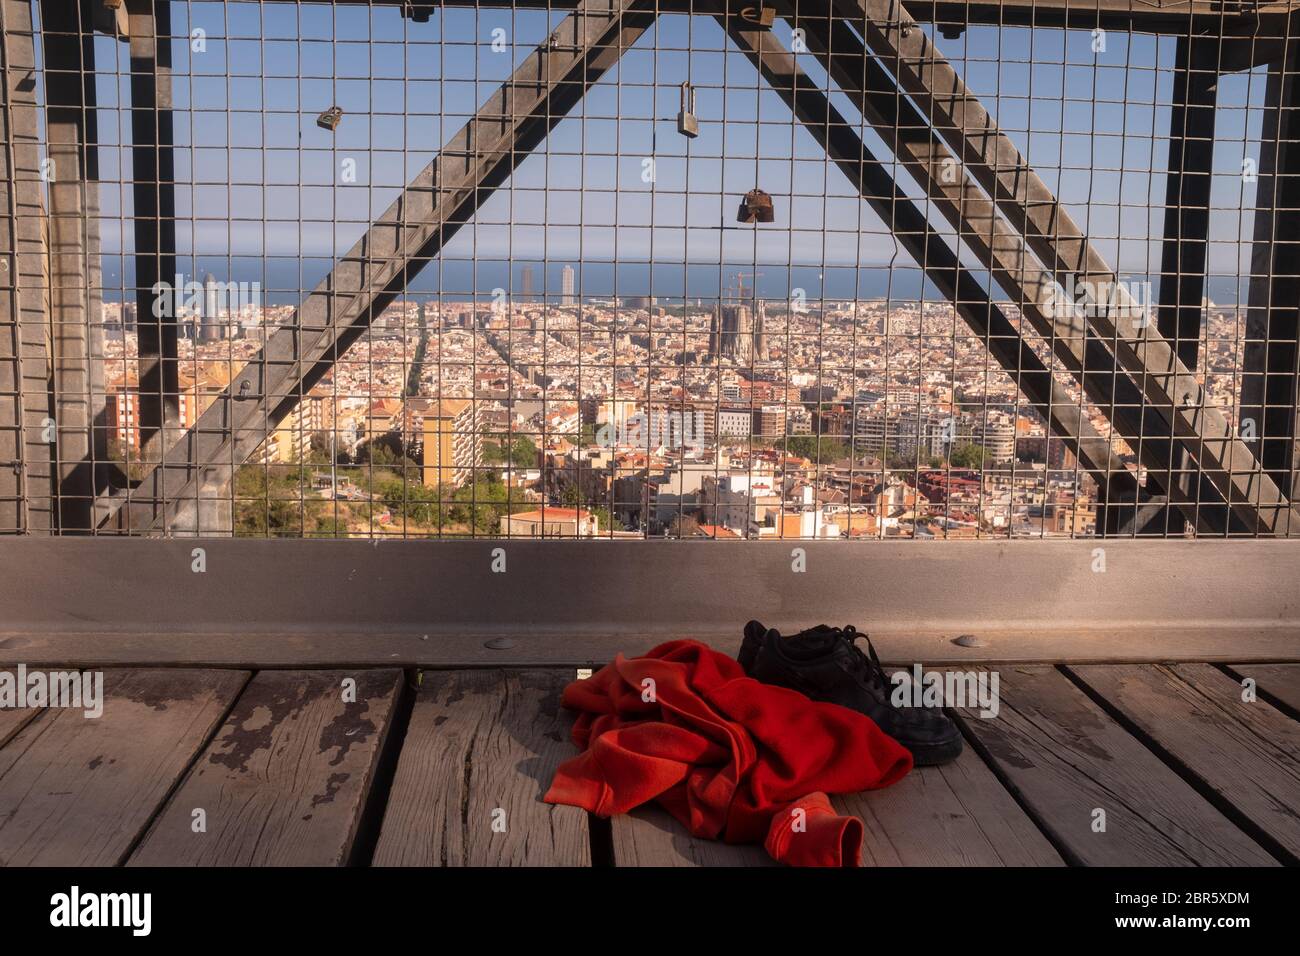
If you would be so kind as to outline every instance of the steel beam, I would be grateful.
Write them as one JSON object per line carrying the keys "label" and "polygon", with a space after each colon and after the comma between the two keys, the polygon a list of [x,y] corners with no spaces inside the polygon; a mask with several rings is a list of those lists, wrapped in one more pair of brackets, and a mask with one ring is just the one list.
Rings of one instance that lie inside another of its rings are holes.
{"label": "steel beam", "polygon": [[[1234,36],[1220,35],[1221,31],[1208,25],[1203,34],[1207,39],[1213,38],[1218,40],[1218,69],[1221,74],[1249,70],[1259,66],[1279,63],[1285,58],[1288,47],[1296,37],[1300,36],[1300,3],[1293,5],[1290,14],[1272,21],[1261,35]],[[1240,33],[1239,29],[1230,28],[1231,33]]]}
{"label": "steel beam", "polygon": [[1297,441],[1297,404],[1300,399],[1300,215],[1300,38],[1291,42],[1290,55],[1270,69],[1267,82],[1255,206],[1253,242],[1240,417],[1243,423],[1253,425],[1257,437],[1254,445],[1267,472],[1279,486],[1289,489],[1293,497],[1300,494],[1300,445]]}
{"label": "steel beam", "polygon": [[1051,433],[1062,437],[1100,487],[1135,495],[1137,482],[1105,438],[1098,434],[1076,400],[1061,386],[974,275],[961,266],[958,256],[933,228],[920,208],[905,195],[884,165],[870,152],[847,119],[837,110],[776,36],[766,30],[747,30],[740,18],[724,16],[717,18],[732,39],[867,202],[940,291],[951,300],[959,314],[1051,427]]}
{"label": "steel beam", "polygon": [[[1069,311],[1046,308],[1040,301],[1039,290],[1054,285],[1052,278],[1025,248],[1022,238],[998,215],[996,209],[908,100],[899,95],[893,79],[876,60],[868,56],[858,37],[843,23],[822,17],[791,19],[802,29],[810,51],[818,57],[836,83],[890,147],[909,174],[924,188],[932,206],[940,212],[1020,309],[1025,318],[1081,386],[1085,394],[1104,413],[1148,468],[1168,469],[1171,441],[1158,439],[1162,429],[1144,427],[1144,402],[1140,390],[1120,369],[1106,346],[1075,321]],[[1141,499],[1127,483],[1111,488],[1101,514],[1106,528],[1118,527]],[[1183,502],[1202,530],[1217,531],[1210,509],[1195,510]],[[795,6],[787,0],[777,0],[778,11],[790,20]],[[1147,431],[1155,433],[1155,440],[1142,440]]]}
{"label": "steel beam", "polygon": [[26,26],[25,34],[14,29],[17,25],[11,23],[12,2],[0,2],[0,55],[4,72],[0,95],[4,96],[0,116],[0,140],[4,147],[0,154],[0,317],[0,534],[20,533],[26,527],[23,474],[24,454],[22,375],[22,325],[15,265],[18,241],[18,176],[15,167],[13,117],[26,106],[35,112],[34,92],[29,104],[13,104],[14,88],[22,77],[13,67],[10,48],[32,43],[30,23]]}
{"label": "steel beam", "polygon": [[221,488],[232,479],[234,468],[247,459],[318,380],[464,224],[529,153],[654,21],[642,0],[583,0],[417,177],[299,307],[293,325],[276,331],[261,350],[131,495],[125,522],[118,523],[124,530],[195,533],[202,488]]}
{"label": "steel beam", "polygon": [[93,4],[93,26],[95,31],[122,41],[129,40],[129,12],[123,3],[119,0],[114,7],[103,0]]}
{"label": "steel beam", "polygon": [[53,338],[53,371],[59,529],[61,533],[89,533],[95,527],[94,506],[107,456],[107,429],[103,374],[102,281],[99,260],[99,210],[96,155],[96,126],[93,10],[91,1],[41,0],[46,104],[47,161],[45,175],[48,191],[49,290]]}
{"label": "steel beam", "polygon": [[1187,367],[1196,368],[1202,323],[1202,304],[1205,293],[1212,167],[1215,133],[1215,110],[1219,77],[1217,45],[1214,38],[1183,36],[1177,39],[1165,201],[1165,216],[1157,328]]}
{"label": "steel beam", "polygon": [[[1300,515],[1294,515],[1289,500],[1231,428],[1221,411],[1206,402],[1205,390],[1152,323],[1109,266],[919,26],[897,0],[831,0],[834,11],[854,24],[874,54],[882,59],[968,169],[1065,289],[1083,289],[1085,307],[1065,310],[1080,333],[1089,328],[1110,345],[1120,363],[1140,387],[1150,406],[1172,422],[1173,431],[1251,534],[1276,535],[1300,532]],[[1054,288],[1041,291],[1059,304]]]}
{"label": "steel beam", "polygon": [[[1268,39],[1287,36],[1285,19],[1298,8],[1295,0],[1266,0],[1257,4],[1225,3],[1220,0],[922,0],[908,5],[917,20],[955,27],[975,24],[1087,29],[1102,28],[1136,32],[1183,34],[1193,27],[1249,39],[1250,44],[1259,44]],[[575,8],[578,0],[332,0],[339,4],[404,7],[422,15],[435,13],[441,7],[496,7],[539,10],[566,10]],[[662,14],[721,15],[729,10],[737,14],[750,0],[659,0],[655,9]]]}
{"label": "steel beam", "polygon": [[170,41],[157,39],[171,37],[170,0],[128,0],[131,76],[132,171],[134,212],[135,280],[139,366],[139,437],[142,460],[153,462],[180,437],[178,362],[179,323],[171,308],[157,307],[171,302],[154,291],[159,282],[171,287],[176,273],[176,224]]}
{"label": "steel beam", "polygon": [[0,0],[0,54],[3,58],[0,115],[0,533],[50,534],[55,525],[52,453],[53,445],[48,347],[49,317],[47,296],[45,222],[41,180],[34,35],[30,3],[26,0]]}
{"label": "steel beam", "polygon": [[[1157,327],[1189,370],[1197,368],[1205,296],[1215,127],[1215,110],[1220,68],[1220,43],[1217,37],[1183,35],[1177,39],[1173,82],[1165,204],[1165,215]],[[1183,497],[1201,498],[1202,483],[1186,450],[1179,450],[1170,461],[1170,470],[1163,475],[1150,472],[1148,478],[1158,488],[1180,487]],[[1168,510],[1158,510],[1145,530],[1170,531]]]}

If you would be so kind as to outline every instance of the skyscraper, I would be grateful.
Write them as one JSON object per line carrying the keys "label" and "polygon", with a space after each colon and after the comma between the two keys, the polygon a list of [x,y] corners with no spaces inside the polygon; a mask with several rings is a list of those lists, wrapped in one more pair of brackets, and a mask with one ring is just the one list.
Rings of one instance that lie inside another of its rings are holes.
{"label": "skyscraper", "polygon": [[575,306],[577,303],[575,293],[575,271],[571,265],[565,264],[562,269],[561,278],[561,305],[566,306]]}
{"label": "skyscraper", "polygon": [[199,334],[197,338],[203,342],[213,342],[221,338],[218,312],[219,300],[217,283],[214,275],[209,272],[204,276],[202,306],[198,327]]}
{"label": "skyscraper", "polygon": [[524,266],[522,270],[521,279],[521,298],[526,301],[531,300],[534,295],[534,276],[532,266]]}

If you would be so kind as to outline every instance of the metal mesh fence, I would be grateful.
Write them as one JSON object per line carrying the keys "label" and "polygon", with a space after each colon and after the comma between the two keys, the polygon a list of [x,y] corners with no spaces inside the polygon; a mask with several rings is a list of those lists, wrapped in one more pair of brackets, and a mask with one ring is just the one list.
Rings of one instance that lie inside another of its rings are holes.
{"label": "metal mesh fence", "polygon": [[7,262],[13,264],[0,309],[0,453],[14,474],[1,489],[0,532],[270,536],[936,539],[1289,534],[1295,470],[1300,184],[1294,87],[1298,64],[1290,4],[1062,2],[910,3],[840,0],[757,3],[542,3],[4,2]]}

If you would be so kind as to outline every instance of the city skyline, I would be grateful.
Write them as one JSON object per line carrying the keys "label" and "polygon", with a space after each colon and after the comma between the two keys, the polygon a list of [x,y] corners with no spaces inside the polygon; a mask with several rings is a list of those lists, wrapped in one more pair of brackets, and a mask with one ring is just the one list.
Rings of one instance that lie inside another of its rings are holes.
{"label": "city skyline", "polygon": [[[323,508],[349,517],[348,533],[451,534],[475,532],[443,511],[498,487],[504,498],[491,506],[493,525],[521,509],[573,509],[596,516],[581,527],[613,535],[676,536],[699,527],[736,537],[858,535],[1079,535],[1095,522],[1094,486],[1060,440],[1051,438],[1010,377],[989,367],[984,341],[966,331],[949,303],[852,302],[800,311],[779,303],[763,315],[768,351],[738,347],[746,329],[717,327],[718,307],[592,302],[566,307],[516,297],[502,308],[481,300],[407,299],[394,303],[275,431],[269,444],[244,468],[284,478],[301,472],[305,484],[283,487],[314,514]],[[261,323],[291,320],[293,306],[269,306],[235,338],[181,342],[180,364],[189,401],[181,410],[187,425],[265,338]],[[1210,310],[1204,365],[1212,399],[1232,414],[1237,310]],[[132,382],[118,373],[132,365],[132,337],[122,328],[106,343],[111,421],[129,446]],[[376,473],[395,485],[377,519],[358,522],[355,509],[372,498]],[[345,456],[323,472],[337,476],[316,488],[307,476],[322,473],[321,447]],[[397,452],[399,464],[374,465],[370,450],[383,445]],[[484,449],[508,445],[525,459],[495,460]],[[1084,403],[1098,431],[1112,435],[1103,412]],[[1127,445],[1114,436],[1114,447],[1140,475]],[[531,518],[509,525],[511,534],[535,531]],[[405,478],[400,462],[408,457],[419,466]]]}

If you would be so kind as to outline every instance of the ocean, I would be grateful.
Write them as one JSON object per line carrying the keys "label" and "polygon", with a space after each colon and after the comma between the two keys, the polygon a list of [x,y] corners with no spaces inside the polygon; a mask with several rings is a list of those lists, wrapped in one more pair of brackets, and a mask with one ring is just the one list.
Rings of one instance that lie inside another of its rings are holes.
{"label": "ocean", "polygon": [[[737,274],[743,274],[746,292],[772,301],[789,299],[802,289],[806,301],[892,298],[901,301],[944,299],[915,265],[801,266],[767,263],[688,264],[663,262],[613,262],[589,260],[575,264],[575,294],[587,298],[654,296],[664,302],[713,299],[736,288]],[[494,260],[435,259],[410,281],[408,291],[412,296],[491,300],[494,290],[501,289],[516,297],[524,294],[525,269],[531,269],[532,295],[559,301],[563,261]],[[189,280],[199,281],[210,271],[219,282],[259,283],[263,304],[295,304],[324,278],[333,263],[323,258],[232,257],[177,257],[177,269]],[[133,262],[127,257],[110,253],[103,256],[105,300],[129,299],[134,281]],[[1207,295],[1220,306],[1246,302],[1247,278],[1236,276],[1210,276]],[[1150,281],[1157,290],[1159,278],[1128,272],[1120,277],[1129,282]]]}

